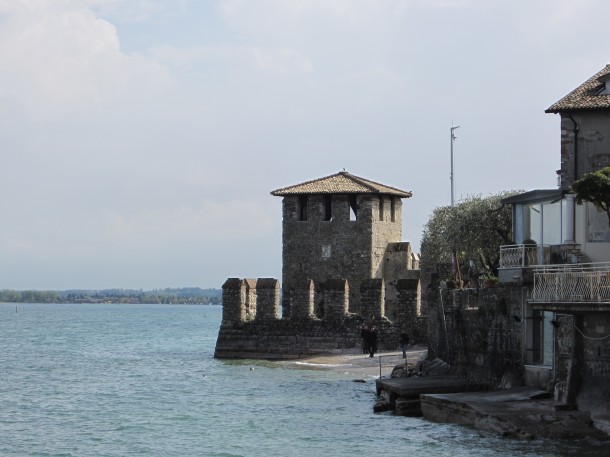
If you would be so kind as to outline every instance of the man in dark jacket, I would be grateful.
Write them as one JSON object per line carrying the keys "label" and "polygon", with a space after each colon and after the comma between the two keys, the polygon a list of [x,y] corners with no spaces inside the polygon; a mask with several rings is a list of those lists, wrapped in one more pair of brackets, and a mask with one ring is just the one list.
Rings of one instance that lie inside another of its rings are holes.
{"label": "man in dark jacket", "polygon": [[378,336],[376,327],[373,325],[369,331],[369,357],[372,358],[377,350],[377,338]]}
{"label": "man in dark jacket", "polygon": [[409,342],[409,335],[404,332],[402,332],[400,338],[400,347],[402,351],[403,355],[403,358],[406,358],[406,352],[408,348]]}

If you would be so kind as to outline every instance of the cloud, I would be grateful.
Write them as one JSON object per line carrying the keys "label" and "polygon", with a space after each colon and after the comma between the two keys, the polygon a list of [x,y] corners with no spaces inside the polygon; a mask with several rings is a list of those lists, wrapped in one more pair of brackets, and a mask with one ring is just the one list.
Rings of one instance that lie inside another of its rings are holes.
{"label": "cloud", "polygon": [[242,237],[257,238],[268,232],[272,228],[271,218],[265,208],[260,205],[258,201],[232,200],[227,202],[213,201],[205,201],[196,207],[188,207],[184,206],[167,209],[158,208],[152,209],[145,209],[134,214],[125,214],[109,211],[104,214],[101,221],[105,233],[109,235],[109,239],[121,239],[132,245],[141,244],[145,245],[175,243],[179,238],[181,244],[185,239],[195,241],[204,238],[222,243]]}
{"label": "cloud", "polygon": [[250,18],[264,16],[270,17],[269,13],[273,12],[273,17],[280,23],[309,16],[327,15],[347,22],[352,25],[357,25],[369,22],[372,18],[387,14],[399,14],[405,11],[412,2],[401,0],[294,0],[290,1],[276,0],[261,0],[255,3],[244,0],[224,0],[221,4],[221,13],[230,21],[242,23]]}
{"label": "cloud", "polygon": [[290,69],[294,68],[305,73],[309,73],[313,71],[313,64],[297,50],[289,48],[283,48],[273,54],[260,49],[255,48],[253,51],[254,59],[258,68],[268,70],[273,70],[283,74],[288,73]]}
{"label": "cloud", "polygon": [[[154,16],[163,15],[169,15],[184,12],[190,0],[173,0],[169,2],[165,0],[85,0],[91,7],[103,15],[112,15],[122,20],[136,22],[143,22],[149,20]],[[83,2],[81,0],[72,0],[77,1]]]}
{"label": "cloud", "polygon": [[124,253],[144,253],[152,249],[158,252],[181,252],[204,249],[243,239],[253,240],[267,236],[274,228],[272,211],[255,200],[232,200],[227,202],[205,201],[198,206],[182,206],[167,208],[144,208],[132,213],[120,212],[116,209],[88,212],[83,211],[70,217],[63,214],[42,212],[32,216],[28,228],[18,233],[2,228],[0,232],[0,250],[4,252],[5,258],[39,260],[51,260],[55,258],[67,258],[73,261],[119,257]]}
{"label": "cloud", "polygon": [[128,55],[122,52],[116,28],[109,22],[96,16],[92,11],[76,2],[23,1],[3,1],[0,6],[3,19],[0,23],[0,98],[5,112],[12,108],[21,110],[38,117],[53,117],[59,112],[90,109],[120,97],[144,97],[163,91],[171,83],[168,71],[164,66],[141,54]]}

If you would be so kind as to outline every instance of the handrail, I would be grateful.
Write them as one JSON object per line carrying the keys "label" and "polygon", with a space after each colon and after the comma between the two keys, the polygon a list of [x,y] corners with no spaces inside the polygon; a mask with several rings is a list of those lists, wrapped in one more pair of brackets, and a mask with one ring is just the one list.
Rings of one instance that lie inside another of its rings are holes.
{"label": "handrail", "polygon": [[[408,354],[407,352],[407,357],[406,359],[402,359],[402,354],[403,353],[395,353],[391,354],[387,354],[383,355],[380,354],[377,356],[379,360],[379,378],[383,377],[382,376],[382,358],[386,358],[395,357],[393,358],[401,357],[401,360],[405,361],[405,368],[407,365],[408,358]],[[384,365],[384,367],[390,367],[394,368],[394,367],[399,364],[394,364],[392,365]]]}
{"label": "handrail", "polygon": [[610,262],[598,262],[594,263],[574,264],[539,265],[534,268],[534,281],[532,295],[530,302],[553,303],[610,303]]}
{"label": "handrail", "polygon": [[541,265],[534,265],[535,272],[554,272],[558,271],[567,272],[571,271],[582,272],[610,272],[610,262],[592,262],[588,263],[559,264]]}
{"label": "handrail", "polygon": [[536,265],[549,263],[551,246],[542,244],[538,245],[515,244],[513,245],[506,245],[500,246],[500,269],[517,268],[524,268]]}

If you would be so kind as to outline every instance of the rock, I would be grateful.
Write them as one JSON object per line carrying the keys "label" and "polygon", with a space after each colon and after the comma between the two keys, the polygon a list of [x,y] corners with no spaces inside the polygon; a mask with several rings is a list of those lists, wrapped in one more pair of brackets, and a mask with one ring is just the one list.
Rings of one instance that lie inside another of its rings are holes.
{"label": "rock", "polygon": [[388,411],[391,409],[391,405],[387,402],[382,400],[377,402],[376,402],[374,406],[374,412],[383,412]]}
{"label": "rock", "polygon": [[412,400],[397,399],[395,403],[395,408],[396,414],[401,416],[418,417],[422,416],[420,399]]}

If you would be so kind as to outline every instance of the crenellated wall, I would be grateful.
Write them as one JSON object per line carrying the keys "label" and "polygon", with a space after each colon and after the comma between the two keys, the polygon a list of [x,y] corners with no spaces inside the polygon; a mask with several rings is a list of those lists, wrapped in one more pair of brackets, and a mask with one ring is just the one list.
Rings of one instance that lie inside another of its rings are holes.
{"label": "crenellated wall", "polygon": [[[317,285],[310,279],[295,282],[289,292],[292,304],[291,317],[280,317],[280,282],[271,278],[248,279],[228,278],[223,286],[223,317],[216,345],[215,358],[238,358],[271,359],[296,358],[346,349],[361,347],[360,329],[364,324],[377,326],[379,349],[393,350],[398,348],[400,333],[404,331],[410,335],[412,344],[425,344],[425,316],[421,316],[420,299],[420,285],[418,279],[396,281],[398,318],[393,321],[385,317],[385,284],[383,279],[374,279],[363,281],[358,288],[361,299],[359,307],[364,313],[349,313],[350,285],[346,279],[332,279]],[[318,300],[323,304],[321,316],[316,315],[314,305]]]}

